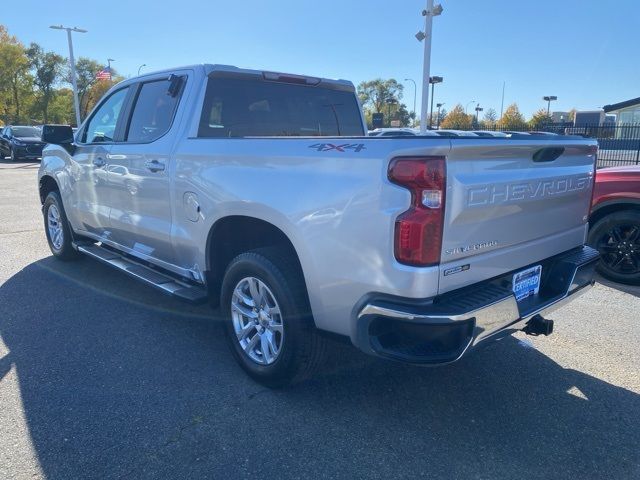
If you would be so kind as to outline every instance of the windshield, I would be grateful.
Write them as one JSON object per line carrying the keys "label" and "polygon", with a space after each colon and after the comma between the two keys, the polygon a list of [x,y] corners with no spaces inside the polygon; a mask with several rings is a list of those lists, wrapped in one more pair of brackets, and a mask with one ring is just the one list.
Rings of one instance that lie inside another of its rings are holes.
{"label": "windshield", "polygon": [[33,127],[12,127],[11,129],[13,137],[40,137],[40,132],[37,128]]}

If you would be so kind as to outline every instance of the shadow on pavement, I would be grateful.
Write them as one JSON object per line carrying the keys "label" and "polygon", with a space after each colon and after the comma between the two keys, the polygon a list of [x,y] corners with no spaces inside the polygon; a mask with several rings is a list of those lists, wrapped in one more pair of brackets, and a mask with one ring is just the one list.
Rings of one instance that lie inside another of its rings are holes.
{"label": "shadow on pavement", "polygon": [[608,280],[601,276],[597,275],[596,281],[601,284],[606,286],[634,296],[640,298],[640,285],[628,285],[615,282]]}
{"label": "shadow on pavement", "polygon": [[233,478],[255,476],[261,478],[339,477],[352,478],[630,478],[638,476],[640,396],[575,370],[566,369],[533,348],[523,348],[516,338],[507,338],[455,365],[432,369],[412,367],[366,357],[349,346],[332,345],[329,366],[317,378],[282,391],[267,390],[249,380],[234,363],[215,323],[210,321],[205,309],[187,312],[156,294],[91,261],[65,265],[49,258],[27,266],[0,287],[0,336],[10,353],[0,360],[0,378],[13,367],[17,374],[27,426],[41,466],[47,478]]}

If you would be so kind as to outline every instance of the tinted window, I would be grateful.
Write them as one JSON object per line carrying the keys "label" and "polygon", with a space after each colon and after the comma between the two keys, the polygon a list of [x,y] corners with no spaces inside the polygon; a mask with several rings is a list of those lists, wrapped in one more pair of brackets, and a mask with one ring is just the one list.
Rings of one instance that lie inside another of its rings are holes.
{"label": "tinted window", "polygon": [[179,95],[170,95],[169,88],[172,83],[168,80],[162,80],[142,84],[133,111],[126,138],[127,142],[138,143],[143,143],[152,142],[166,133],[170,128],[179,99]]}
{"label": "tinted window", "polygon": [[112,142],[115,133],[117,121],[128,91],[128,87],[113,93],[99,108],[90,119],[86,127],[82,136],[82,141],[88,143]]}
{"label": "tinted window", "polygon": [[355,136],[364,135],[360,112],[354,93],[321,87],[272,82],[251,79],[227,78],[213,78],[209,80],[199,130],[199,136],[204,137],[286,136]]}
{"label": "tinted window", "polygon": [[12,132],[13,136],[18,137],[40,137],[40,131],[34,127],[13,127]]}

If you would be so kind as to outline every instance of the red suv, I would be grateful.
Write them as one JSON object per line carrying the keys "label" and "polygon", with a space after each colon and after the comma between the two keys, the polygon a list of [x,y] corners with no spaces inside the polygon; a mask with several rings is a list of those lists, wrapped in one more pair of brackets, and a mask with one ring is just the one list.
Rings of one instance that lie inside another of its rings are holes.
{"label": "red suv", "polygon": [[640,166],[606,168],[597,171],[590,222],[589,244],[600,252],[602,258],[597,268],[600,274],[613,281],[630,284],[640,284]]}

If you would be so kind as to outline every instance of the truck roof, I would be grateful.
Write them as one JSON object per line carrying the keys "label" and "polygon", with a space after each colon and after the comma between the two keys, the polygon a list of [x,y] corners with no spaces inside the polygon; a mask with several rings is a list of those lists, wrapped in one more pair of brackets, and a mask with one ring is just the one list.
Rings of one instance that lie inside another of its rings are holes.
{"label": "truck roof", "polygon": [[235,76],[251,76],[275,80],[279,78],[294,80],[298,83],[305,83],[309,85],[321,85],[355,92],[355,87],[352,82],[344,79],[332,79],[320,77],[288,73],[284,72],[277,72],[269,70],[246,69],[231,65],[202,63],[204,64],[195,64],[164,69],[146,72],[131,79],[154,75],[161,73],[170,73],[177,70],[194,69],[203,69],[206,75],[218,73],[222,75]]}

